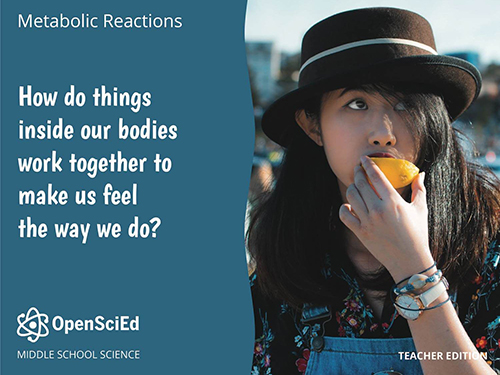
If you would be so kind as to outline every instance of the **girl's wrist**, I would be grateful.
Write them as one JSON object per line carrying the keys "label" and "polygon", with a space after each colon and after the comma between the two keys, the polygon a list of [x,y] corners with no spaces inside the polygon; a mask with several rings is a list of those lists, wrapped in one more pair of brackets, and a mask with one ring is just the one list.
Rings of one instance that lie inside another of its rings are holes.
{"label": "girl's wrist", "polygon": [[423,257],[422,259],[418,258],[414,258],[408,259],[403,263],[396,263],[391,269],[387,269],[393,278],[395,283],[398,283],[405,279],[410,277],[415,274],[421,274],[425,275],[430,276],[437,272],[437,267],[432,265],[435,263],[433,259],[429,252],[429,256]]}

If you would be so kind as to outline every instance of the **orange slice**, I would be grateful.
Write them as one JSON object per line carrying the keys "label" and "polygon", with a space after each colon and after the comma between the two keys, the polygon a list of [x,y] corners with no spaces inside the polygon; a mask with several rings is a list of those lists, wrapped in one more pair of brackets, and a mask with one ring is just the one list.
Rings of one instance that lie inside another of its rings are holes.
{"label": "orange slice", "polygon": [[401,188],[411,184],[414,179],[419,173],[419,169],[415,165],[408,161],[400,159],[388,158],[371,157],[370,159],[374,161],[376,165],[380,168],[389,181],[395,189]]}

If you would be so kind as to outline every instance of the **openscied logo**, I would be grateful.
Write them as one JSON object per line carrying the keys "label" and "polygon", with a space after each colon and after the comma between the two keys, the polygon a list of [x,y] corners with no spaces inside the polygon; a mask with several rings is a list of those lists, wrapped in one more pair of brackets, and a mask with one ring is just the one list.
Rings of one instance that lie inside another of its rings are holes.
{"label": "openscied logo", "polygon": [[50,318],[47,314],[40,313],[36,307],[31,307],[26,313],[22,313],[17,316],[18,327],[17,330],[17,335],[21,337],[25,337],[32,343],[37,342],[39,338],[49,336],[49,324],[52,332],[64,332],[65,335],[72,334],[82,331],[90,331],[103,332],[120,331],[124,332],[129,331],[139,331],[139,316],[117,315],[110,319],[108,319],[101,315],[98,315],[90,319],[66,319],[59,315],[54,316]]}
{"label": "openscied logo", "polygon": [[48,336],[49,332],[47,325],[49,321],[48,315],[39,312],[37,308],[32,307],[25,313],[18,314],[17,321],[19,325],[17,329],[17,335],[21,337],[27,337],[27,340],[33,343],[35,343],[40,337],[44,337]]}

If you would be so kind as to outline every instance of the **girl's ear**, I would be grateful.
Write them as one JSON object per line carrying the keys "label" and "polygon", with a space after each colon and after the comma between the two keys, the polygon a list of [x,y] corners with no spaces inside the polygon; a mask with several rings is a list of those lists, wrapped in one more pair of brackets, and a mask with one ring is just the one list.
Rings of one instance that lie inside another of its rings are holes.
{"label": "girl's ear", "polygon": [[305,110],[301,109],[301,110],[296,111],[295,116],[296,122],[309,137],[319,146],[323,146],[319,125],[314,118],[306,114]]}

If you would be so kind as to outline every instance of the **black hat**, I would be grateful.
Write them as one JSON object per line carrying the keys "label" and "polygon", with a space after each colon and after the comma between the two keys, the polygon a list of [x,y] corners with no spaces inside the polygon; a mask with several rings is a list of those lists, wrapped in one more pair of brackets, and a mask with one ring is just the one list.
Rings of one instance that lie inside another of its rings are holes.
{"label": "black hat", "polygon": [[479,71],[467,61],[457,58],[437,54],[432,29],[427,20],[415,13],[406,10],[391,8],[365,8],[346,12],[334,15],[312,26],[305,35],[302,42],[299,88],[285,95],[273,103],[264,114],[262,121],[262,127],[267,136],[282,146],[286,146],[299,127],[295,123],[295,113],[305,101],[315,95],[340,88],[372,83],[416,83],[424,85],[443,97],[451,118],[455,119],[464,112],[478,95],[481,87],[481,77]]}

